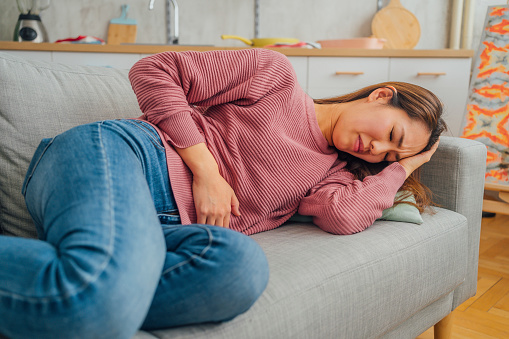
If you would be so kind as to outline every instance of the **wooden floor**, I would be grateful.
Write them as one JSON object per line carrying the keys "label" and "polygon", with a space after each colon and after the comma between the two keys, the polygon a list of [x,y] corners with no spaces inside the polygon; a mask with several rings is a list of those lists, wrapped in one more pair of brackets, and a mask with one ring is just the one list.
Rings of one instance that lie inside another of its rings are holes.
{"label": "wooden floor", "polygon": [[[493,218],[483,218],[482,222],[480,248],[477,294],[458,307],[453,313],[454,314],[452,339],[489,339],[493,338],[502,339],[509,338],[509,215],[498,214]],[[433,339],[433,330],[429,329],[418,337],[418,339]]]}

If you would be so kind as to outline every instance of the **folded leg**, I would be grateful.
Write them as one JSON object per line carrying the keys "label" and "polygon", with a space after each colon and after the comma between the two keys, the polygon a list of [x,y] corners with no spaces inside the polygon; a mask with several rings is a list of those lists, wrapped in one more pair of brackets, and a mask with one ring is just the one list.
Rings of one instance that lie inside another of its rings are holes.
{"label": "folded leg", "polygon": [[45,139],[37,150],[28,172],[24,190],[27,206],[35,222],[41,240],[28,239],[0,236],[0,332],[12,339],[23,338],[131,338],[143,322],[154,295],[164,262],[165,250],[164,238],[145,175],[145,170],[140,159],[136,138],[114,123],[104,122],[76,127],[52,139]]}
{"label": "folded leg", "polygon": [[206,225],[171,225],[163,226],[167,249],[166,259],[161,279],[148,314],[142,328],[147,329],[154,329],[208,322],[217,322],[229,320],[249,309],[262,293],[268,283],[269,271],[265,254],[256,242],[246,235],[224,228]]}

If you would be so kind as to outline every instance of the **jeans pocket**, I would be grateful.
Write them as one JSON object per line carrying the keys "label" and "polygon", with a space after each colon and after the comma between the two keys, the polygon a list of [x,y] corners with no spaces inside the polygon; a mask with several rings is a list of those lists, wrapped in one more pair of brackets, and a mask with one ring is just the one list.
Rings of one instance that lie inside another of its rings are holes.
{"label": "jeans pocket", "polygon": [[177,210],[172,210],[170,211],[158,212],[158,217],[162,225],[172,225],[181,224],[181,220]]}
{"label": "jeans pocket", "polygon": [[152,126],[145,122],[140,120],[134,119],[116,119],[119,121],[126,123],[128,123],[136,127],[147,136],[153,145],[162,150],[164,150],[164,146],[157,132]]}
{"label": "jeans pocket", "polygon": [[54,139],[55,138],[44,138],[46,139],[42,139],[33,156],[28,168],[22,187],[22,193],[24,197],[25,195],[27,186],[40,160],[46,151],[52,143]]}

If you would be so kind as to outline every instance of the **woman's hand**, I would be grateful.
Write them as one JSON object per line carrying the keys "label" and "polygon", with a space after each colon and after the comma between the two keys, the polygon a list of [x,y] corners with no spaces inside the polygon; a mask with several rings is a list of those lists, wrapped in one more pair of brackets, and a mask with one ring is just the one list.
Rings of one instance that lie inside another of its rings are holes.
{"label": "woman's hand", "polygon": [[239,202],[232,188],[220,174],[217,163],[205,143],[201,143],[185,148],[176,148],[176,150],[193,174],[193,183],[192,188],[195,207],[197,215],[197,223],[213,225],[229,228],[230,217],[232,212],[235,216],[240,216],[239,206]]}
{"label": "woman's hand", "polygon": [[408,178],[411,174],[414,171],[422,165],[430,160],[432,156],[438,148],[439,142],[438,140],[428,151],[421,153],[417,154],[413,156],[402,159],[399,162],[404,168],[406,172],[406,178]]}
{"label": "woman's hand", "polygon": [[206,224],[229,228],[230,218],[231,213],[240,217],[239,202],[233,190],[230,186],[218,172],[213,172],[197,176],[193,175],[193,194],[197,217],[197,223],[202,224]]}

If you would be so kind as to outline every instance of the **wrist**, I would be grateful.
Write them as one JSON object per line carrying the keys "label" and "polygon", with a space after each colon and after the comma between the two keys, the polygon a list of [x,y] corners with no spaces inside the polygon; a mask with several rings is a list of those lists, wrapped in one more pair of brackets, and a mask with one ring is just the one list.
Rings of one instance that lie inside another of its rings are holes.
{"label": "wrist", "polygon": [[178,153],[191,171],[195,177],[205,177],[219,173],[218,165],[216,161],[212,154],[204,143],[201,143],[185,148],[180,149],[176,148],[177,153]]}
{"label": "wrist", "polygon": [[413,170],[404,165],[401,161],[399,162],[397,162],[405,172],[405,180],[410,176],[413,171]]}
{"label": "wrist", "polygon": [[194,179],[208,179],[213,177],[217,175],[220,175],[218,167],[216,163],[204,162],[192,167],[189,167],[193,175]]}
{"label": "wrist", "polygon": [[406,174],[405,179],[406,179],[410,176],[413,171],[404,166],[403,165],[403,169],[404,169]]}

